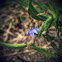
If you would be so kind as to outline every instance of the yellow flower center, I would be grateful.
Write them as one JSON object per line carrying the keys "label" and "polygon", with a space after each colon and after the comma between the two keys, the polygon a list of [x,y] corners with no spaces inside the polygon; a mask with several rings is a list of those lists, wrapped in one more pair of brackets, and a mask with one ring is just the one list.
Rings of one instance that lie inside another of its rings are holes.
{"label": "yellow flower center", "polygon": [[31,29],[31,27],[28,28]]}

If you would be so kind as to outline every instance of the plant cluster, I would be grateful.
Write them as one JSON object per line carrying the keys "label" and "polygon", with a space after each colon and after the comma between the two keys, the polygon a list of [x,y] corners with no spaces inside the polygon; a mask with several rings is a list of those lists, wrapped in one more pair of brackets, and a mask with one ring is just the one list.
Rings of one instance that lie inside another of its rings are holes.
{"label": "plant cluster", "polygon": [[[40,32],[37,28],[32,28],[29,30],[28,31],[26,34],[26,35],[30,34],[31,37],[34,38],[34,33],[38,34],[38,37],[42,37],[44,40],[45,38],[49,41],[51,41],[51,44],[50,45],[55,49],[56,53],[54,54],[51,52],[49,52],[46,50],[45,49],[36,47],[34,44],[28,44],[31,48],[36,50],[42,53],[47,55],[48,56],[59,58],[61,59],[62,54],[62,50],[61,46],[62,48],[60,40],[59,32],[61,32],[62,35],[62,11],[61,7],[62,7],[60,0],[47,0],[47,2],[48,6],[44,4],[40,1],[30,0],[16,0],[17,3],[21,5],[19,6],[25,7],[23,6],[28,7],[28,12],[30,16],[31,14],[31,17],[39,21],[43,21],[43,23],[40,28]],[[57,35],[57,39],[59,47],[56,47],[58,46],[54,43],[56,42],[53,42],[51,37],[48,33],[49,31],[48,30],[51,26],[52,24],[56,29]],[[1,45],[8,48],[15,48],[15,49],[27,47],[27,45],[23,44],[13,44],[0,42],[0,46]],[[42,10],[39,9],[33,6],[35,5],[32,4],[35,4],[39,6]],[[45,28],[46,32],[46,34],[44,37],[42,33],[43,32]],[[48,16],[43,13],[46,12],[48,13]]]}

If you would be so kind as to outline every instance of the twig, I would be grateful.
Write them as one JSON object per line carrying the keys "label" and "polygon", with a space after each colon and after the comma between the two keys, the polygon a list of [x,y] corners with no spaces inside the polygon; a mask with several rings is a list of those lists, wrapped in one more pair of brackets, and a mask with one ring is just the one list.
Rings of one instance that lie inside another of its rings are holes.
{"label": "twig", "polygon": [[[27,53],[35,51],[36,50],[31,49],[33,50],[28,50],[20,52],[10,53],[12,54],[6,54],[2,56],[8,56],[19,55],[23,53]],[[1,57],[1,56],[0,55],[0,57]]]}

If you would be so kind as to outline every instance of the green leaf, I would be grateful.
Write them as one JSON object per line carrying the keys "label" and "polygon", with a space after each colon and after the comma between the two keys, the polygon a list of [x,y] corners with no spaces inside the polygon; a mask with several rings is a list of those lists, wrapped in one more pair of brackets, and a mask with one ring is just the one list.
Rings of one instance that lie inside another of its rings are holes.
{"label": "green leaf", "polygon": [[28,7],[29,7],[29,2],[28,1],[30,0],[17,0],[15,1],[23,6]]}
{"label": "green leaf", "polygon": [[41,25],[40,29],[40,33],[39,31],[38,37],[40,37],[45,28],[45,22]]}
{"label": "green leaf", "polygon": [[20,49],[26,47],[26,45],[24,43],[20,44],[14,44],[8,43],[0,42],[0,46],[1,46],[11,49]]}
{"label": "green leaf", "polygon": [[40,1],[38,1],[38,4],[40,7],[41,8],[45,11],[48,11],[49,8],[44,4]]}
{"label": "green leaf", "polygon": [[58,51],[57,45],[53,42],[52,41],[50,45],[57,51]]}
{"label": "green leaf", "polygon": [[49,17],[46,21],[43,21],[45,22],[41,25],[39,34],[37,35],[40,37],[42,33],[44,30],[44,29],[48,29],[50,25],[50,23],[52,20],[53,19]]}
{"label": "green leaf", "polygon": [[55,12],[55,4],[54,0],[47,0],[49,6],[51,10]]}
{"label": "green leaf", "polygon": [[62,13],[60,11],[59,17],[59,21],[61,21],[62,23]]}
{"label": "green leaf", "polygon": [[52,41],[52,37],[49,35],[45,36],[46,39],[50,42],[52,42],[48,45],[50,46],[51,45],[55,50],[57,54],[58,50],[58,49],[56,44]]}
{"label": "green leaf", "polygon": [[47,31],[50,26],[51,26],[52,22],[52,18],[50,18],[46,21],[48,22],[45,24],[45,30]]}
{"label": "green leaf", "polygon": [[47,0],[48,3],[51,11],[52,11],[56,14],[60,12],[58,11],[59,9],[58,5],[57,0],[56,1],[54,0]]}
{"label": "green leaf", "polygon": [[33,1],[33,3],[34,3],[44,10],[44,11],[48,11],[49,7],[48,9],[47,5],[44,4],[40,1],[35,2],[37,1]]}
{"label": "green leaf", "polygon": [[47,51],[48,50],[44,50],[46,49],[36,47],[34,44],[30,44],[31,48],[37,50],[39,52],[44,54],[48,56],[55,57],[55,54],[52,53]]}
{"label": "green leaf", "polygon": [[33,16],[31,17],[37,20],[45,21],[48,17],[49,16],[43,15],[38,16],[37,14],[42,13],[44,12],[42,11],[41,10],[36,8],[37,7],[33,7],[32,3],[30,2],[28,11],[29,15]]}
{"label": "green leaf", "polygon": [[56,51],[57,53],[58,50],[57,45],[52,41],[52,37],[49,35],[45,36],[46,39],[50,42],[52,42],[50,44]]}
{"label": "green leaf", "polygon": [[60,48],[61,46],[60,39],[59,32],[59,28],[58,24],[59,20],[57,18],[56,25],[56,26],[57,38],[59,46]]}

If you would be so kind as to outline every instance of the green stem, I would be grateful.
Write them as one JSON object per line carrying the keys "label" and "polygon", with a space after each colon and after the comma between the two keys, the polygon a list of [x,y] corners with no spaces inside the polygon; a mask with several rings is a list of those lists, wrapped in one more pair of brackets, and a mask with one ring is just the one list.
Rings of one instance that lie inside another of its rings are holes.
{"label": "green stem", "polygon": [[36,25],[38,29],[38,24],[36,19]]}

